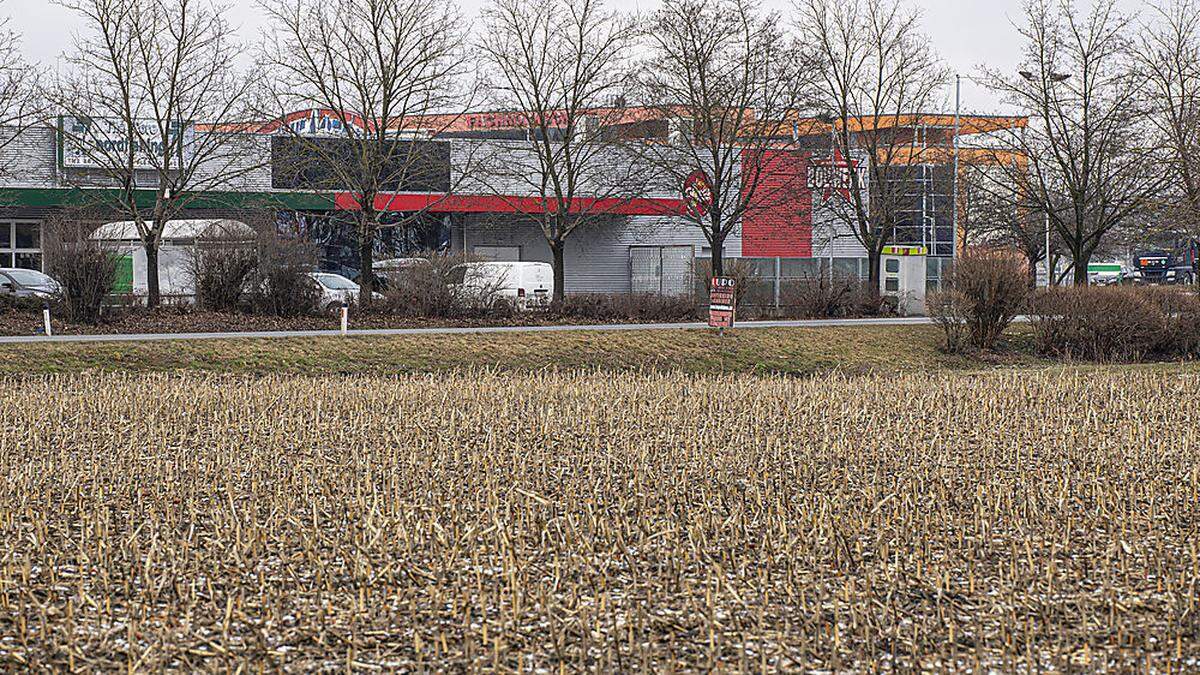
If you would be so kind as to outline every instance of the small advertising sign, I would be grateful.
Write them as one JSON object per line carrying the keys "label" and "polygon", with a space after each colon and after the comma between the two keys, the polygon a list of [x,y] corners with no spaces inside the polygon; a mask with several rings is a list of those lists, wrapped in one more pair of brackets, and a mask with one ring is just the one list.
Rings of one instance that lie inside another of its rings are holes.
{"label": "small advertising sign", "polygon": [[728,277],[714,277],[711,281],[709,311],[709,323],[710,327],[721,329],[732,328],[734,324],[736,312],[736,280]]}

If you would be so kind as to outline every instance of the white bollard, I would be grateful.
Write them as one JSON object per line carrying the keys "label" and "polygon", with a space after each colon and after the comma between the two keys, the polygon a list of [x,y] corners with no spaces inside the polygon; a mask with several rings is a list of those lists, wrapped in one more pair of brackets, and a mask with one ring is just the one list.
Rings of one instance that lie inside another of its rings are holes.
{"label": "white bollard", "polygon": [[348,303],[343,301],[341,308],[341,332],[342,336],[346,336],[348,332]]}
{"label": "white bollard", "polygon": [[52,337],[51,316],[49,303],[43,303],[43,316],[44,332],[47,337]]}

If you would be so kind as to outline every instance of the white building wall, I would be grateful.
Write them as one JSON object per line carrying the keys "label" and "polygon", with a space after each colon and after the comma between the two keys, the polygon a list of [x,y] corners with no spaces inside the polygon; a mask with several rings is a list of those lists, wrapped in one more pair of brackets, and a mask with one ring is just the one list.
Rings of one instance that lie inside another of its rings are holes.
{"label": "white building wall", "polygon": [[218,190],[241,191],[270,191],[272,187],[271,148],[271,137],[260,134],[237,134],[224,137],[218,150],[209,153],[209,157],[199,165],[194,183],[205,187],[212,185]]}
{"label": "white building wall", "polygon": [[[696,259],[708,258],[707,242],[701,229],[685,218],[670,216],[615,216],[604,222],[593,222],[571,234],[566,243],[564,255],[566,293],[625,293],[631,290],[630,248],[646,246],[660,247],[689,246]],[[538,194],[539,169],[533,151],[526,141],[452,140],[452,185],[459,194],[531,196]],[[628,150],[613,148],[605,152],[607,162],[597,161],[598,168],[586,175],[581,196],[603,197],[634,192],[643,199],[680,199],[680,191],[660,176],[645,162],[641,162]],[[520,246],[522,260],[552,262],[552,255],[539,226],[520,216],[470,216],[461,217],[460,233],[456,233],[454,244],[471,253],[478,247]],[[725,255],[732,258],[742,255],[740,226],[725,241]],[[641,163],[641,167],[623,168]]]}
{"label": "white building wall", "polygon": [[[485,139],[451,139],[451,189],[459,194],[488,195],[536,196],[541,194],[541,172],[537,154],[529,141]],[[676,198],[680,195],[658,176],[651,163],[639,159],[631,149],[615,146],[594,150],[578,173],[577,197],[605,197],[633,194],[647,198]]]}
{"label": "white building wall", "polygon": [[0,182],[6,187],[33,188],[49,188],[57,186],[57,151],[56,130],[47,127],[29,129],[19,132],[15,127],[0,127]]}

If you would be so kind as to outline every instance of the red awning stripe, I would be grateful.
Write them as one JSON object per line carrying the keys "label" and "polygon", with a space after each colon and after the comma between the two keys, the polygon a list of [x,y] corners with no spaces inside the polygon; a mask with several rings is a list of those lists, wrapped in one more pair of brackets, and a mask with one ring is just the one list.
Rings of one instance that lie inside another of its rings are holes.
{"label": "red awning stripe", "polygon": [[[546,212],[554,202],[534,197],[463,195],[428,193],[396,193],[376,196],[375,207],[377,211],[413,212],[424,211],[435,213],[510,213],[537,214]],[[622,215],[678,215],[684,213],[683,199],[666,199],[644,198],[629,199],[613,198],[577,198],[570,201],[568,212],[579,213]],[[340,210],[358,210],[360,206],[358,199],[350,193],[336,193],[335,200],[336,208]]]}

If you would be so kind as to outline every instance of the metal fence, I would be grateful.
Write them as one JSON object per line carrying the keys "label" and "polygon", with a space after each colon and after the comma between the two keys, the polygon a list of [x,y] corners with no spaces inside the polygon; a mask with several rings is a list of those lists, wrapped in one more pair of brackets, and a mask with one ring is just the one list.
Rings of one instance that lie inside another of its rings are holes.
{"label": "metal fence", "polygon": [[[864,258],[825,257],[821,258],[726,258],[726,275],[738,277],[743,286],[739,294],[741,307],[780,310],[788,305],[789,289],[798,285],[837,280],[866,280],[869,275],[868,259]],[[696,276],[696,297],[702,305],[707,303],[707,274],[699,272]]]}
{"label": "metal fence", "polygon": [[[869,259],[862,257],[777,258],[726,258],[726,275],[739,277],[744,286],[739,295],[742,307],[778,311],[789,307],[789,290],[799,285],[821,282],[866,281],[869,277]],[[926,292],[938,291],[953,262],[949,257],[929,256],[926,260]],[[695,278],[695,297],[700,305],[707,304],[707,270],[698,268]],[[697,264],[701,266],[706,262],[698,259]]]}

